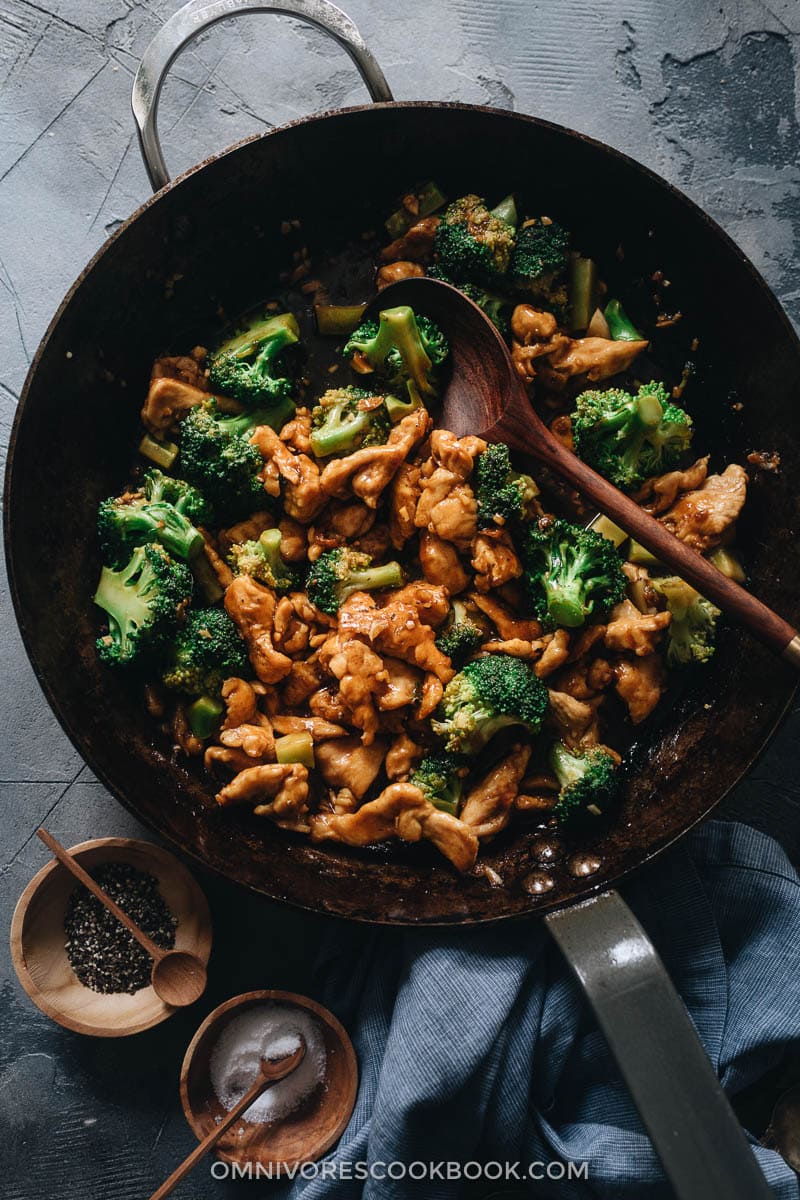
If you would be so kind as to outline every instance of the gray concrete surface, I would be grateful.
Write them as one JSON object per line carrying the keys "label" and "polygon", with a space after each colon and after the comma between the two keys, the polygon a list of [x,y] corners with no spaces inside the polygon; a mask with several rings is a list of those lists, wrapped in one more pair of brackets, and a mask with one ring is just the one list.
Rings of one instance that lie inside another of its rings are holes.
{"label": "gray concrete surface", "polygon": [[[537,114],[584,130],[636,156],[681,186],[721,222],[758,264],[795,321],[800,322],[795,245],[800,228],[799,101],[800,4],[791,0],[611,0],[599,6],[580,0],[406,0],[400,5],[349,0],[344,3],[373,48],[398,98],[477,101]],[[0,402],[3,447],[30,358],[64,291],[96,248],[149,193],[128,110],[132,76],[143,48],[177,4],[172,0],[2,0],[0,7]],[[251,985],[310,987],[308,958],[330,926],[278,910],[217,881],[206,881],[214,910],[217,947],[208,1002],[151,1033],[119,1043],[89,1041],[56,1028],[27,1002],[10,968],[4,931],[0,943],[0,1190],[7,1200],[128,1199],[147,1195],[193,1143],[180,1113],[176,1084],[179,1061],[196,1024],[212,1003]],[[168,163],[175,172],[239,137],[312,111],[362,101],[362,90],[346,57],[317,33],[283,18],[251,16],[212,30],[178,61],[164,93],[161,124]],[[32,834],[41,821],[68,843],[91,836],[142,832],[92,777],[51,716],[28,666],[5,589],[0,610],[3,680],[0,830],[0,929],[6,931],[17,895],[47,856]],[[726,809],[780,836],[796,859],[800,850],[796,740],[800,724],[795,714]],[[175,1195],[199,1199],[238,1194],[238,1186],[215,1183],[202,1168]]]}

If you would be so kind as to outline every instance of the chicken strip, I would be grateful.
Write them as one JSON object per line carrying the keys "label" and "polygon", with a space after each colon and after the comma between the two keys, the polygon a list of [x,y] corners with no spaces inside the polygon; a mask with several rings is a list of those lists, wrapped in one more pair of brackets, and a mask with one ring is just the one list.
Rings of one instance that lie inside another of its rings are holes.
{"label": "chicken strip", "polygon": [[639,657],[651,655],[655,652],[660,637],[671,622],[671,614],[667,611],[643,614],[627,597],[613,608],[609,617],[603,641],[608,649],[622,652],[627,651]]}
{"label": "chicken strip", "polygon": [[648,479],[634,496],[635,500],[652,515],[657,515],[669,509],[675,502],[679,494],[698,489],[707,478],[709,455],[699,459],[690,467],[684,470],[674,470],[660,476]]}
{"label": "chicken strip", "polygon": [[573,376],[584,376],[591,381],[603,380],[624,371],[649,344],[646,340],[634,341],[613,341],[609,339],[594,337],[574,339],[561,332],[553,314],[539,310],[528,304],[521,304],[516,307],[512,316],[512,360],[519,376],[528,383],[538,374],[548,387],[562,389]]}
{"label": "chicken strip", "polygon": [[620,658],[613,666],[616,691],[625,703],[633,724],[639,724],[652,712],[658,703],[665,685],[665,672],[660,656],[655,653],[649,656],[633,659]]}
{"label": "chicken strip", "polygon": [[308,823],[308,770],[301,764],[274,764],[251,766],[237,774],[216,796],[217,803],[224,807],[246,803],[255,805],[253,810],[256,815],[268,817],[281,828],[306,833],[311,829]]}
{"label": "chicken strip", "polygon": [[508,824],[521,781],[525,774],[531,753],[530,746],[514,746],[511,753],[493,768],[468,794],[460,814],[460,820],[466,825],[471,827],[478,838],[492,837]]}
{"label": "chicken strip", "polygon": [[363,501],[369,508],[375,508],[383,491],[391,482],[399,468],[417,444],[427,435],[431,420],[423,406],[404,417],[392,430],[385,444],[364,447],[325,465],[321,477],[321,485],[324,495],[346,498],[349,492]]}
{"label": "chicken strip", "polygon": [[523,569],[508,531],[498,530],[479,533],[473,542],[471,564],[475,573],[474,586],[480,592],[486,592],[501,587],[512,580],[521,577]]}
{"label": "chicken strip", "polygon": [[425,671],[432,671],[445,685],[454,675],[449,658],[436,647],[434,629],[423,621],[415,603],[402,600],[399,593],[390,594],[385,604],[379,608],[372,596],[361,591],[349,596],[339,611],[339,633],[342,638],[361,637],[373,644],[379,652],[402,660]]}
{"label": "chicken strip", "polygon": [[748,476],[742,467],[737,464],[731,464],[719,475],[710,475],[699,489],[684,493],[667,513],[658,519],[684,543],[700,553],[720,544],[725,533],[738,519],[746,498]]}
{"label": "chicken strip", "polygon": [[419,559],[422,572],[428,582],[445,587],[450,595],[457,595],[469,586],[470,576],[463,566],[455,548],[451,543],[443,540],[435,534],[425,530],[420,534],[419,547]]}
{"label": "chicken strip", "polygon": [[389,682],[389,673],[379,655],[375,653],[365,641],[346,630],[340,625],[339,632],[331,635],[321,647],[319,653],[320,661],[324,669],[338,680],[340,696],[349,713],[351,723],[362,730],[362,742],[368,746],[373,742],[379,726],[379,720],[376,706],[377,698],[384,693],[385,687]]}
{"label": "chicken strip", "polygon": [[260,426],[254,430],[250,440],[261,453],[266,465],[271,466],[285,482],[282,491],[283,505],[287,515],[304,525],[309,524],[325,504],[327,495],[322,487],[319,469],[314,461],[305,453],[294,453],[269,426]]}
{"label": "chicken strip", "polygon": [[406,542],[416,533],[415,514],[422,487],[420,467],[416,464],[404,462],[399,467],[391,483],[389,502],[389,527],[392,544],[397,550],[402,549]]}
{"label": "chicken strip", "polygon": [[276,601],[275,593],[248,576],[237,576],[226,590],[224,600],[225,609],[236,625],[246,644],[249,656],[257,676],[264,684],[276,684],[292,670],[292,659],[275,649],[272,638]]}
{"label": "chicken strip", "polygon": [[406,780],[413,770],[417,762],[423,757],[424,751],[406,732],[398,734],[393,741],[386,755],[384,766],[385,772],[390,781]]}
{"label": "chicken strip", "polygon": [[[174,377],[162,376],[153,379],[150,384],[146,400],[141,412],[142,423],[149,432],[156,435],[163,434],[169,430],[192,408],[208,400],[208,392]],[[223,409],[223,403],[218,402],[218,407]]]}
{"label": "chicken strip", "polygon": [[478,850],[478,839],[474,831],[457,818],[438,810],[424,798],[421,791],[410,783],[391,783],[376,799],[364,805],[354,813],[343,815],[320,813],[311,818],[311,841],[333,840],[356,846],[364,846],[394,837],[411,842],[427,839],[463,873],[474,865]]}
{"label": "chicken strip", "polygon": [[399,259],[414,263],[421,262],[432,254],[434,236],[440,219],[438,216],[432,215],[420,219],[403,234],[381,250],[379,257],[383,263],[396,263]]}
{"label": "chicken strip", "polygon": [[577,748],[584,744],[583,740],[596,719],[596,708],[593,704],[577,699],[565,692],[549,689],[550,702],[550,717],[555,725],[562,740],[571,748]]}
{"label": "chicken strip", "polygon": [[496,598],[478,593],[471,593],[469,598],[491,621],[495,626],[500,637],[505,640],[518,639],[531,642],[541,637],[542,627],[540,623],[533,619],[519,617],[506,605]]}
{"label": "chicken strip", "polygon": [[359,801],[363,798],[378,776],[387,752],[387,741],[378,738],[369,745],[364,745],[355,735],[322,742],[314,748],[316,766],[326,783],[336,790],[346,787]]}

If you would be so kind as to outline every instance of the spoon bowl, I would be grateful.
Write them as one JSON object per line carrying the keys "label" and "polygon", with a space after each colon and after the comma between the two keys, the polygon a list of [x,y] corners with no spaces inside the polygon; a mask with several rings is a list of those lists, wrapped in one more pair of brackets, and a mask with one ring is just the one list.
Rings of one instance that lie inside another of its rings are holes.
{"label": "spoon bowl", "polygon": [[187,951],[175,950],[166,953],[153,963],[151,978],[153,987],[156,993],[163,1002],[171,1007],[183,1007],[194,1003],[205,991],[207,980],[206,966],[198,956]]}
{"label": "spoon bowl", "polygon": [[440,423],[458,436],[472,433],[490,441],[505,442],[528,469],[532,460],[542,464],[568,482],[653,555],[771,649],[800,670],[800,637],[794,628],[762,602],[724,575],[707,559],[679,540],[662,524],[577,457],[552,434],[532,406],[525,387],[515,369],[503,337],[479,307],[451,285],[425,277],[416,277],[388,285],[369,305],[364,315],[374,320],[382,309],[407,304],[417,312],[431,318],[447,336],[451,350],[451,372],[443,393]]}

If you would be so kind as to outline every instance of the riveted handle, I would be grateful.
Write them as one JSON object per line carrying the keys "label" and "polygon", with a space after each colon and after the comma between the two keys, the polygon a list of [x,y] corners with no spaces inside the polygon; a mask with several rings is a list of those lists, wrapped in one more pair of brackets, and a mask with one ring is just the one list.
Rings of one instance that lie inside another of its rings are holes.
{"label": "riveted handle", "polygon": [[610,891],[545,917],[546,924],[580,983],[592,1007],[678,1200],[768,1200],[773,1195],[740,1125],[729,1104],[687,1012],[647,934],[618,893]]}
{"label": "riveted handle", "polygon": [[374,101],[391,101],[393,97],[384,75],[356,27],[346,14],[327,0],[277,0],[267,3],[256,0],[191,0],[165,23],[147,47],[135,77],[132,94],[132,108],[138,131],[141,151],[153,190],[157,191],[170,181],[157,130],[158,103],[164,79],[173,61],[186,45],[206,29],[227,17],[248,12],[283,14],[304,21],[329,34],[350,56]]}

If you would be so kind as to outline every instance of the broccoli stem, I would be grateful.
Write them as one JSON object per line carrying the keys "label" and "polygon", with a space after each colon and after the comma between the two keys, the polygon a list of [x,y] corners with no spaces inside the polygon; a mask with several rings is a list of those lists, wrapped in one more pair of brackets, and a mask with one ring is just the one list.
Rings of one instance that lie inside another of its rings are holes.
{"label": "broccoli stem", "polygon": [[641,341],[645,340],[642,334],[634,325],[625,312],[620,301],[616,299],[611,299],[602,312],[608,325],[612,340],[631,341]]}
{"label": "broccoli stem", "polygon": [[554,622],[558,625],[567,628],[576,628],[582,626],[585,620],[585,613],[578,597],[563,586],[548,584],[547,588],[548,598],[548,610]]}
{"label": "broccoli stem", "polygon": [[178,447],[175,443],[168,441],[160,442],[148,434],[145,434],[139,444],[138,450],[141,455],[166,470],[172,469],[178,455]]}
{"label": "broccoli stem", "polygon": [[391,562],[384,565],[350,572],[343,586],[342,592],[343,598],[357,591],[366,590],[366,591],[397,587],[402,584],[402,573],[399,563]]}
{"label": "broccoli stem", "polygon": [[209,696],[202,696],[187,707],[186,713],[190,728],[195,737],[204,740],[212,735],[216,730],[224,711],[224,706],[222,702]]}
{"label": "broccoli stem", "polygon": [[570,301],[571,331],[576,332],[586,330],[596,306],[597,288],[597,265],[592,259],[576,256],[571,260],[569,291]]}
{"label": "broccoli stem", "polygon": [[325,336],[344,336],[353,332],[360,323],[366,308],[366,304],[356,305],[326,305],[316,304],[315,311],[318,334]]}
{"label": "broccoli stem", "polygon": [[288,734],[275,740],[275,747],[276,761],[281,764],[299,763],[310,769],[315,768],[314,746],[312,736],[307,730]]}
{"label": "broccoli stem", "polygon": [[435,389],[430,382],[431,362],[423,347],[413,310],[408,306],[399,306],[380,312],[379,329],[369,356],[373,367],[381,365],[391,351],[396,349],[402,360],[404,369],[420,394],[435,395]]}
{"label": "broccoli stem", "polygon": [[505,222],[515,228],[518,226],[518,213],[513,193],[503,198],[496,207],[491,210],[491,215]]}

